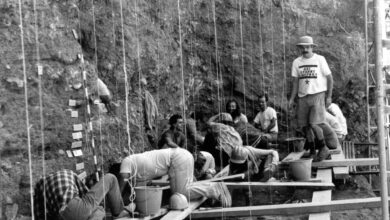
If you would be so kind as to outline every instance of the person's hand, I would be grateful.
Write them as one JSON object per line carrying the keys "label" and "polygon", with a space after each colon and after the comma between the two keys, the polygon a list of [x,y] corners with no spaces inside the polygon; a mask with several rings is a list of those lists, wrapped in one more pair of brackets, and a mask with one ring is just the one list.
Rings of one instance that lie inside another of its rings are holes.
{"label": "person's hand", "polygon": [[332,98],[329,96],[330,97],[326,97],[325,103],[325,107],[328,108],[332,102]]}

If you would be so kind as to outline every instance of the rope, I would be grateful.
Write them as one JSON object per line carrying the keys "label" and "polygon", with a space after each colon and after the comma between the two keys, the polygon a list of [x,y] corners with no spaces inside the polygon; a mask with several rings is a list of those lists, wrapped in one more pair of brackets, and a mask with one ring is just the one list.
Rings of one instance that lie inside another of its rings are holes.
{"label": "rope", "polygon": [[[96,74],[99,79],[98,62],[98,56],[97,51],[98,45],[97,47],[96,28],[96,22],[94,1],[92,0],[92,6],[93,22],[93,26],[94,44],[95,62]],[[99,106],[98,110],[99,126],[99,139],[100,143],[99,148],[101,156],[101,166],[105,165],[104,164],[104,154],[102,146],[103,145],[102,134],[102,124],[101,111]],[[95,153],[94,158],[94,160],[96,164],[97,169],[96,171],[98,176],[99,167],[98,166],[97,158],[95,160],[95,156],[96,158],[97,156]],[[106,199],[104,196],[103,201],[104,210],[106,207]],[[101,168],[102,175],[104,178],[104,168]],[[105,186],[105,182],[103,177],[103,189]],[[99,90],[98,88],[98,95],[100,98]],[[98,86],[98,81],[96,81],[96,85]],[[106,110],[109,111],[109,109]]]}
{"label": "rope", "polygon": [[218,108],[218,112],[221,113],[222,111],[220,96],[219,80],[219,63],[218,46],[218,40],[216,22],[215,4],[215,0],[213,0],[213,15],[214,27],[215,45],[215,60],[216,66],[217,84],[217,90]]}
{"label": "rope", "polygon": [[19,8],[20,26],[20,30],[21,46],[23,57],[22,59],[23,71],[24,93],[25,103],[26,127],[27,133],[28,157],[29,161],[29,167],[30,189],[30,197],[31,209],[32,219],[34,220],[34,210],[33,189],[33,183],[32,178],[33,180],[32,171],[32,164],[31,145],[30,126],[29,122],[28,101],[28,95],[26,66],[25,57],[24,38],[23,19],[22,8],[22,4],[21,0],[19,0]]}
{"label": "rope", "polygon": [[[235,71],[236,63],[236,44],[236,34],[237,22],[236,18],[234,18],[233,33],[233,50],[232,63],[233,71]],[[234,84],[235,78],[234,74],[231,74],[231,84],[230,89],[231,87],[230,94],[230,100],[234,99],[233,98],[234,88]],[[238,0],[236,0],[235,3],[237,6],[238,4]],[[238,17],[237,15],[236,17]]]}
{"label": "rope", "polygon": [[271,16],[270,14],[271,23],[271,52],[272,70],[272,78],[273,96],[274,97],[273,99],[275,103],[276,97],[276,92],[275,77],[275,73],[274,56],[274,34],[273,17],[273,5],[272,1],[270,1],[271,7],[270,5],[270,10]]}
{"label": "rope", "polygon": [[[281,108],[282,110],[283,102],[283,98],[285,98],[286,119],[287,131],[287,137],[289,137],[289,119],[288,106],[287,93],[285,94],[286,91],[290,91],[288,89],[287,75],[286,60],[286,37],[285,18],[285,13],[284,11],[285,7],[284,2],[283,0],[281,1],[282,15],[282,31],[283,51],[283,79],[282,98]],[[289,154],[289,147],[287,147],[288,152]]]}
{"label": "rope", "polygon": [[[44,180],[46,176],[45,157],[45,152],[44,131],[44,120],[43,113],[42,82],[42,67],[40,63],[40,59],[39,40],[38,15],[36,9],[36,0],[34,0],[33,3],[34,14],[35,28],[36,53],[37,60],[38,76],[38,78],[39,98],[40,120],[40,128],[41,140],[42,160],[42,164],[43,178]],[[47,208],[46,203],[47,199],[46,197],[46,193],[44,193],[43,198],[44,196],[44,209],[46,210]],[[47,192],[46,191],[46,181],[43,181],[43,192]],[[47,214],[45,211],[44,215],[44,219],[47,220]]]}
{"label": "rope", "polygon": [[260,73],[262,76],[261,90],[265,90],[265,72],[264,67],[263,50],[263,45],[262,34],[262,30],[261,13],[260,0],[258,0],[258,13],[259,31],[260,51],[260,59],[261,69]]}
{"label": "rope", "polygon": [[[125,45],[124,34],[123,7],[123,0],[120,0],[121,20],[122,41],[122,47],[123,65],[123,69],[125,76],[125,93],[126,119],[126,129],[128,141],[127,142],[128,147],[129,155],[134,154],[133,150],[131,147],[130,124],[129,126],[129,106],[128,108],[129,102],[129,92],[128,77],[126,67],[126,58]],[[130,186],[134,186],[133,180],[136,175],[137,168],[137,164],[133,165],[135,173],[127,180],[130,185]],[[132,189],[130,196],[130,201],[133,202],[135,198],[135,193],[133,189],[133,187],[129,187]],[[133,216],[134,218],[134,213]]]}
{"label": "rope", "polygon": [[[177,0],[177,8],[179,23],[179,35],[180,53],[180,60],[181,74],[181,78],[182,96],[182,112],[184,125],[186,125],[186,117],[185,104],[186,106],[185,98],[185,94],[184,83],[185,85],[184,79],[183,60],[182,38],[182,33],[181,35],[182,30],[181,25],[181,19],[180,12],[181,14],[180,5],[180,0]],[[187,135],[186,126],[184,126],[184,132],[185,138]],[[186,138],[185,145],[186,150],[187,148],[187,140]]]}
{"label": "rope", "polygon": [[129,154],[133,152],[131,148],[131,138],[130,134],[129,115],[129,106],[128,108],[129,100],[128,101],[129,92],[128,77],[126,67],[126,60],[125,47],[124,32],[123,23],[124,25],[123,18],[123,0],[120,0],[121,20],[122,41],[122,45],[123,65],[123,69],[125,76],[125,96],[126,122],[126,127],[128,142],[127,140],[127,145],[129,152]]}
{"label": "rope", "polygon": [[[215,58],[216,66],[217,80],[219,81],[219,73],[218,75],[219,70],[219,66],[218,49],[218,42],[216,17],[216,13],[215,0],[213,0],[212,3],[213,19],[214,27],[215,47]],[[219,115],[222,111],[221,103],[221,99],[219,89],[219,83],[217,85],[217,90],[218,110]],[[220,168],[223,169],[223,165],[222,161],[223,155],[223,151],[221,147],[219,151],[220,155]],[[218,129],[219,137],[221,137],[222,130],[220,125]],[[224,210],[222,207],[222,214],[221,218],[224,219],[225,219]],[[221,146],[221,145],[218,139],[218,144]]]}
{"label": "rope", "polygon": [[[145,120],[144,116],[146,115],[141,113],[143,112],[142,105],[142,98],[141,77],[141,64],[140,53],[139,32],[139,19],[138,15],[139,15],[138,9],[137,0],[134,1],[136,24],[135,22],[136,32],[137,52],[138,75],[139,96],[139,111],[141,115],[139,122],[139,131],[141,135],[142,149],[143,153],[145,151],[145,147],[144,134],[142,127],[142,123],[146,121]],[[144,95],[145,100],[147,99],[146,95],[146,88],[144,88]],[[136,182],[130,182],[130,183],[132,187],[131,188],[136,185]],[[135,199],[136,195],[136,194],[132,192],[133,197],[131,197]],[[144,196],[146,199],[146,191],[144,191]],[[146,204],[146,212],[148,208]],[[145,173],[145,166],[143,172]],[[146,109],[143,110],[146,111]],[[130,179],[133,180],[133,179],[134,178]],[[133,201],[134,200],[130,201],[133,202]]]}
{"label": "rope", "polygon": [[[242,14],[242,8],[241,1],[239,1],[239,13],[240,27],[240,31],[241,51],[241,62],[243,86],[243,91],[244,105],[244,109],[245,115],[247,115],[246,106],[246,86],[245,81],[244,54],[244,50],[243,33]],[[252,194],[253,196],[252,190],[250,184],[248,187],[249,206],[252,206]],[[247,126],[245,126],[246,139],[246,143],[248,143]],[[249,174],[248,177],[248,181],[251,182],[251,179]],[[248,173],[250,168],[249,166],[249,163],[247,163],[248,167]],[[252,218],[252,212],[250,209],[250,215]]]}

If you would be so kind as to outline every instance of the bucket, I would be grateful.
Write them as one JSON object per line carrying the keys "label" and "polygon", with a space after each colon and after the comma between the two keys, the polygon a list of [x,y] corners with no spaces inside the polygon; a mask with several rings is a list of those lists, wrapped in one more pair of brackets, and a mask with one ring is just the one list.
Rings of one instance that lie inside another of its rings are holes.
{"label": "bucket", "polygon": [[160,187],[144,186],[140,186],[138,187],[134,187],[136,196],[135,200],[136,206],[136,210],[140,213],[147,216],[148,215],[152,215],[158,213],[161,207],[162,195],[162,191],[163,191]]}
{"label": "bucket", "polygon": [[295,180],[300,181],[310,180],[311,176],[311,172],[312,158],[301,158],[301,159],[293,161],[290,161],[289,164],[290,172],[292,176]]}

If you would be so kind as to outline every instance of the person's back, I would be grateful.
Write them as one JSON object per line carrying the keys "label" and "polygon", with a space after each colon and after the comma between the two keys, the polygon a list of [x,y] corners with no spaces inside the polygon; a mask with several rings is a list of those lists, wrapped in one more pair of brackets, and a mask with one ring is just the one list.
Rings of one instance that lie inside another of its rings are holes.
{"label": "person's back", "polygon": [[[36,219],[44,219],[45,214],[46,212],[47,219],[55,219],[59,217],[59,213],[60,209],[66,206],[73,198],[81,196],[88,192],[88,188],[82,183],[74,172],[70,170],[63,170],[50,174],[42,179],[36,184],[34,192],[34,198],[35,212],[34,214]],[[45,206],[44,201],[46,201],[46,210]],[[44,197],[44,192],[46,196],[46,200]]]}
{"label": "person's back", "polygon": [[341,110],[337,104],[333,103],[332,103],[328,106],[327,110],[329,113],[336,117],[340,125],[342,130],[342,133],[345,137],[348,133],[347,128],[347,124],[346,119],[343,114]]}
{"label": "person's back", "polygon": [[339,139],[340,140],[344,138],[344,136],[345,136],[342,128],[336,117],[332,115],[328,112],[326,112],[326,117],[325,115],[326,121],[334,131]]}

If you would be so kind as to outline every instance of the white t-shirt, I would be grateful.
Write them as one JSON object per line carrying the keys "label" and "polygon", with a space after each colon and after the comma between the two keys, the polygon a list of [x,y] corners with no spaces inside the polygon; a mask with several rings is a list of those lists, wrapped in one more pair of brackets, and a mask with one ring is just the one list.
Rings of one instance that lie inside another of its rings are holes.
{"label": "white t-shirt", "polygon": [[242,113],[241,112],[240,116],[239,116],[235,118],[234,118],[233,122],[236,124],[240,122],[247,123],[248,123],[248,120],[246,116]]}
{"label": "white t-shirt", "polygon": [[328,112],[326,112],[325,115],[325,119],[326,121],[335,132],[339,138],[342,135],[346,135],[343,131],[343,130],[336,117],[332,115]]}
{"label": "white t-shirt", "polygon": [[340,125],[342,129],[342,134],[347,135],[348,133],[347,128],[347,124],[346,119],[343,114],[341,110],[337,104],[333,103],[331,103],[328,108],[327,111],[328,111],[337,118],[337,120]]}
{"label": "white t-shirt", "polygon": [[261,124],[262,128],[262,129],[266,129],[270,124],[272,119],[275,119],[275,126],[269,131],[272,133],[278,133],[277,115],[275,110],[271,107],[266,106],[268,107],[262,112],[260,111],[256,116],[254,120],[254,123],[259,124]]}
{"label": "white t-shirt", "polygon": [[143,153],[130,155],[123,159],[121,166],[120,173],[129,173],[136,176],[137,181],[145,181],[153,179],[168,174],[169,166],[170,168],[171,160],[172,148],[163,149],[150,151],[148,151]]}
{"label": "white t-shirt", "polygon": [[299,57],[294,60],[292,66],[292,77],[298,77],[299,81],[298,92],[298,97],[303,97],[310,94],[314,94],[326,91],[327,89],[327,80],[326,76],[331,74],[329,67],[324,57],[315,53],[314,53],[312,57],[307,59],[302,56]]}

